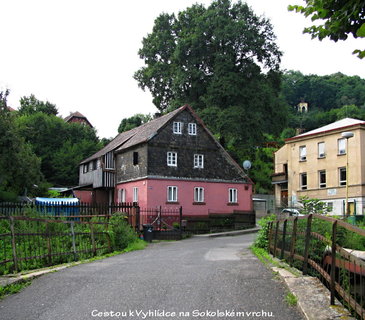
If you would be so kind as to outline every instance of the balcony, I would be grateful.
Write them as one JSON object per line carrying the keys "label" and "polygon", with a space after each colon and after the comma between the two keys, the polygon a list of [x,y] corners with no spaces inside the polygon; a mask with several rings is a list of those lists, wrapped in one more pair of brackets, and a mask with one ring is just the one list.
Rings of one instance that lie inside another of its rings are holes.
{"label": "balcony", "polygon": [[288,182],[288,178],[287,173],[283,172],[279,172],[281,173],[275,173],[271,176],[272,178],[272,184],[284,184]]}

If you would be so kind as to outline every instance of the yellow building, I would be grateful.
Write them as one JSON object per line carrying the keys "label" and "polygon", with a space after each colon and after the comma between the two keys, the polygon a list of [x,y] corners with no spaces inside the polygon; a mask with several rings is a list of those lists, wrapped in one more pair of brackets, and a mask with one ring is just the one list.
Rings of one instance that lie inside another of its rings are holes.
{"label": "yellow building", "polygon": [[[346,197],[349,204],[349,214],[363,215],[365,210],[365,121],[350,118],[346,118],[308,132],[287,139],[285,145],[275,153],[275,172],[272,177],[272,182],[275,186],[275,194],[276,208],[291,207],[296,207],[301,197],[305,196],[318,199],[326,203],[331,214],[342,215],[346,214]],[[345,186],[348,180],[348,187]]]}

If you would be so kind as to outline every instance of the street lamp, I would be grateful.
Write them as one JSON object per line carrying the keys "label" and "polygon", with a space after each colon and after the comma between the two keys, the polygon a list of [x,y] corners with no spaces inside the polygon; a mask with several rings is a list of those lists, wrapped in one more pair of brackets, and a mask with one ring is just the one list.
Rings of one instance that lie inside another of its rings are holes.
{"label": "street lamp", "polygon": [[349,160],[348,153],[348,140],[354,136],[354,133],[352,132],[343,132],[341,135],[342,137],[346,139],[346,195],[345,212],[345,216],[348,217],[349,213],[348,192],[349,186],[349,163],[348,158]]}

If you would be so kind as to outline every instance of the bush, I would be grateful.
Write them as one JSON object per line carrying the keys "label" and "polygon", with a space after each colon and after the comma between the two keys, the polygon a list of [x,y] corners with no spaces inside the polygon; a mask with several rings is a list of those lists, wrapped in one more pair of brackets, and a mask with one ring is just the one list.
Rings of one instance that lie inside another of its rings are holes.
{"label": "bush", "polygon": [[110,232],[112,246],[114,250],[122,250],[126,248],[130,244],[137,241],[138,237],[137,233],[133,229],[127,222],[124,215],[119,213],[115,213],[110,220],[110,222],[112,225]]}
{"label": "bush", "polygon": [[268,249],[269,239],[268,240],[269,232],[269,222],[275,221],[277,219],[276,215],[272,214],[265,217],[259,220],[258,223],[261,227],[261,228],[258,233],[257,237],[254,243],[254,246],[259,248]]}

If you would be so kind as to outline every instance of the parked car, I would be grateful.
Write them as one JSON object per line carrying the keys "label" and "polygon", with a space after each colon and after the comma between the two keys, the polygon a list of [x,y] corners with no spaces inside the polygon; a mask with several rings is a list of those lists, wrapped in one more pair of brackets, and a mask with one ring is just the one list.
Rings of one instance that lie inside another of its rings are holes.
{"label": "parked car", "polygon": [[283,215],[294,216],[305,216],[299,212],[299,210],[292,208],[286,208],[281,211],[282,216]]}

